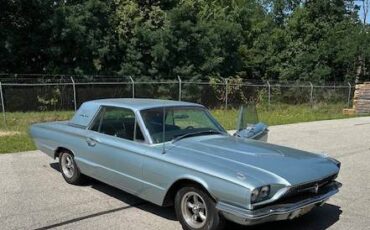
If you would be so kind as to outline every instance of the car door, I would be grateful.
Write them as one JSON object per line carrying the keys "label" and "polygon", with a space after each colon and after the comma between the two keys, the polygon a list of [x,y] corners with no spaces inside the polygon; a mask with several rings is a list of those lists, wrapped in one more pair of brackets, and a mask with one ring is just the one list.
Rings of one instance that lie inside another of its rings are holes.
{"label": "car door", "polygon": [[256,105],[253,103],[248,103],[248,104],[241,106],[239,111],[239,115],[236,124],[236,133],[233,135],[243,138],[249,138],[258,140],[267,141],[268,133],[268,126],[261,122],[259,120],[257,112]]}
{"label": "car door", "polygon": [[92,176],[104,182],[120,188],[134,194],[140,191],[143,185],[141,181],[142,173],[142,167],[143,159],[142,155],[145,150],[143,147],[144,138],[140,127],[137,122],[135,114],[132,110],[126,108],[105,106],[101,108],[99,113],[94,120],[86,135],[86,144],[88,148],[87,160],[93,164],[93,169]]}

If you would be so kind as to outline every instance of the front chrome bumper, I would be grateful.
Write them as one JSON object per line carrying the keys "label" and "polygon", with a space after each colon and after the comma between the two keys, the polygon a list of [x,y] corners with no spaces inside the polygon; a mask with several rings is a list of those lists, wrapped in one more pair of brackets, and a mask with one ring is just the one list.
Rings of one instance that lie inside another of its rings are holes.
{"label": "front chrome bumper", "polygon": [[285,220],[292,219],[303,215],[310,211],[313,207],[319,206],[323,204],[332,196],[338,192],[340,187],[341,187],[341,183],[334,181],[326,193],[317,195],[300,201],[295,203],[273,205],[258,209],[252,210],[241,208],[221,202],[218,202],[216,207],[222,214],[225,218],[236,223],[244,225],[253,225],[272,221]]}

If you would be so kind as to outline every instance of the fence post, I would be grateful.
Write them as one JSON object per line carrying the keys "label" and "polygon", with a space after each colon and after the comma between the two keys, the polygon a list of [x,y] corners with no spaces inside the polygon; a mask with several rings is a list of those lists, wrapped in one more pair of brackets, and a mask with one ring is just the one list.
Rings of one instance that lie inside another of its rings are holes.
{"label": "fence post", "polygon": [[5,127],[7,127],[6,120],[5,107],[4,103],[4,99],[3,92],[2,84],[0,81],[0,98],[2,107],[3,119]]}
{"label": "fence post", "polygon": [[227,111],[228,107],[228,79],[226,78],[224,78],[225,86],[225,108]]}
{"label": "fence post", "polygon": [[347,83],[349,87],[348,90],[349,88],[348,95],[347,103],[348,105],[348,109],[350,107],[351,93],[352,93],[351,90],[352,86],[351,86],[350,82],[347,82]]}
{"label": "fence post", "polygon": [[176,77],[178,77],[179,89],[178,88],[179,91],[178,100],[181,101],[182,95],[182,81],[179,75]]}
{"label": "fence post", "polygon": [[75,112],[77,110],[77,106],[76,95],[76,89],[75,82],[72,76],[70,78],[72,82],[73,90],[73,94],[74,108]]}
{"label": "fence post", "polygon": [[311,90],[310,91],[310,101],[312,107],[313,104],[313,84],[310,82],[309,82]]}
{"label": "fence post", "polygon": [[269,82],[270,81],[267,81],[268,91],[268,106],[270,109],[271,101],[271,86]]}
{"label": "fence post", "polygon": [[132,77],[130,75],[129,77],[132,84],[132,98],[135,98],[135,83]]}

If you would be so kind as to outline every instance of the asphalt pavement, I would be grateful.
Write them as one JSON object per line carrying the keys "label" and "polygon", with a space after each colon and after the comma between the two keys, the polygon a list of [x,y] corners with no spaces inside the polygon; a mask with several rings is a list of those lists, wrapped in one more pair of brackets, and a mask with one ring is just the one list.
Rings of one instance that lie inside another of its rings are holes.
{"label": "asphalt pavement", "polygon": [[[83,186],[73,186],[64,182],[56,162],[39,151],[31,151],[22,153],[0,154],[0,229],[133,229],[137,230],[150,229],[159,229],[164,230],[181,229],[172,208],[162,208],[147,202],[100,182],[93,180]],[[226,224],[227,229],[332,229],[370,229],[370,117],[363,117],[349,119],[303,123],[270,127],[269,142],[321,153],[325,153],[342,161],[342,167],[338,180],[344,184],[341,191],[326,204],[295,220],[270,223],[252,227],[245,227],[230,223]]]}

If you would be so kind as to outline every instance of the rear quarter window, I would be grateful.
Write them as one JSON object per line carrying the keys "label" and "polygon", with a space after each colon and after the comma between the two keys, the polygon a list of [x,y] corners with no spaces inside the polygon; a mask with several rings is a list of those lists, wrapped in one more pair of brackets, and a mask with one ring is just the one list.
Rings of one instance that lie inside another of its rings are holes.
{"label": "rear quarter window", "polygon": [[83,127],[87,127],[91,122],[94,118],[96,114],[100,107],[98,104],[89,102],[84,102],[76,112],[72,119],[71,119],[70,123],[75,126]]}

